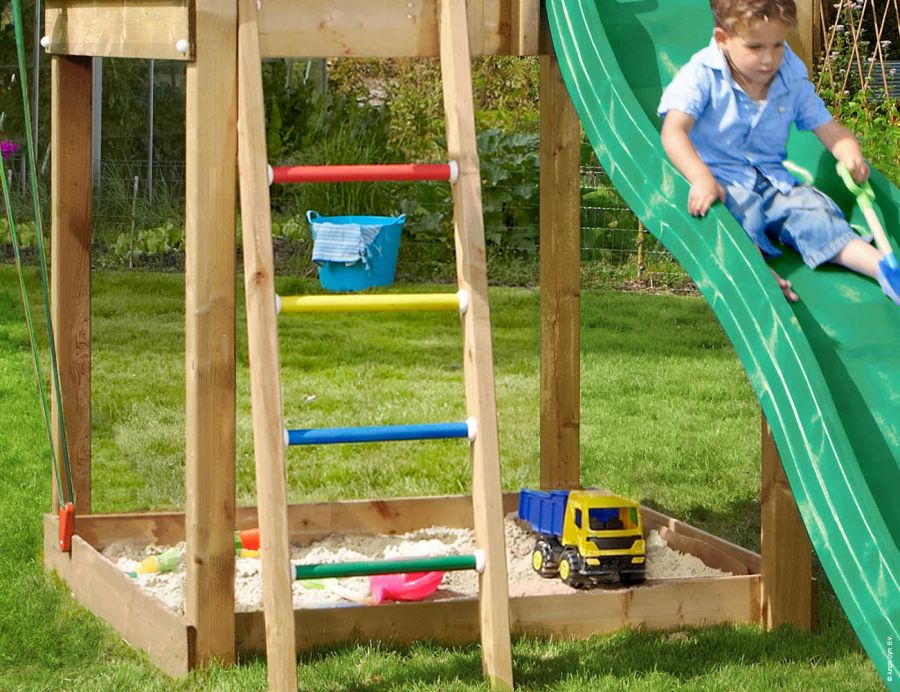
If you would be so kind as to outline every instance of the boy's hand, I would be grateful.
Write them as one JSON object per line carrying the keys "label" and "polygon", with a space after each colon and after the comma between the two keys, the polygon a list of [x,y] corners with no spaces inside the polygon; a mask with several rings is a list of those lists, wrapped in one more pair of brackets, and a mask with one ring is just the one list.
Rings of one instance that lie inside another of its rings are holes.
{"label": "boy's hand", "polygon": [[870,172],[870,168],[860,154],[859,156],[851,155],[844,158],[838,162],[844,164],[849,171],[854,180],[859,184],[863,183],[869,178]]}
{"label": "boy's hand", "polygon": [[697,217],[704,217],[716,199],[724,203],[726,199],[726,194],[724,189],[712,175],[699,179],[691,185],[688,202],[688,210],[691,215]]}

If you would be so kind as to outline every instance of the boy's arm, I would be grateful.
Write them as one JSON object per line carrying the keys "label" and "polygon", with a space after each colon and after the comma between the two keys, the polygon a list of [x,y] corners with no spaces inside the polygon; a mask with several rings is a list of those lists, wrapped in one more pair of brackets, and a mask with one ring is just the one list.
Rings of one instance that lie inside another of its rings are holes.
{"label": "boy's arm", "polygon": [[838,161],[847,167],[856,182],[861,183],[868,179],[870,170],[864,159],[857,139],[853,133],[832,119],[828,122],[813,131],[822,144],[831,152]]}
{"label": "boy's arm", "polygon": [[694,216],[704,216],[716,200],[725,201],[725,191],[696,152],[689,135],[695,121],[692,116],[677,110],[669,110],[665,116],[661,132],[661,138],[664,149],[672,162],[691,184],[688,202],[689,213]]}

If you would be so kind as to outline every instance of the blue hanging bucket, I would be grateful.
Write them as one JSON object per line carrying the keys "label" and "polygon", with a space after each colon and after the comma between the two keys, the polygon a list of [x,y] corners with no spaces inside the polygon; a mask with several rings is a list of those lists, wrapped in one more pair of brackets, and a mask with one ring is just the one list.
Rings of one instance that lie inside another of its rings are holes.
{"label": "blue hanging bucket", "polygon": [[332,291],[359,291],[378,286],[388,286],[393,284],[402,231],[406,217],[364,216],[343,216],[325,217],[310,209],[307,214],[313,241],[313,261],[319,266],[319,279],[323,288]]}

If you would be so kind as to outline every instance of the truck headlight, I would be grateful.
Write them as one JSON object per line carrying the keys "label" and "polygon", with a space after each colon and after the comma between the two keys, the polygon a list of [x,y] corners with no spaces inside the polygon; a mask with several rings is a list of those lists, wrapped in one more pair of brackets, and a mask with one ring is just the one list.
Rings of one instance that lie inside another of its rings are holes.
{"label": "truck headlight", "polygon": [[645,557],[635,557],[630,561],[634,564],[641,564],[645,562]]}

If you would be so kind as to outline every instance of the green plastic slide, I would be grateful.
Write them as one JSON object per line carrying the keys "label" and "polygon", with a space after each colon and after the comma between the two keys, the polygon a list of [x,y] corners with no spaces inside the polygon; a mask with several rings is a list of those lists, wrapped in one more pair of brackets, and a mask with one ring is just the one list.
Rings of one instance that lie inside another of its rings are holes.
{"label": "green plastic slide", "polygon": [[[772,265],[793,282],[802,300],[789,305],[752,242],[720,203],[702,220],[687,214],[688,184],[669,161],[660,144],[660,120],[655,111],[662,89],[693,53],[709,43],[713,25],[708,0],[547,0],[546,5],[554,44],[566,85],[588,136],[606,172],[635,213],[690,274],[731,339],[768,420],[808,533],[823,567],[864,648],[890,687],[900,687],[900,672],[888,673],[888,642],[896,649],[900,632],[900,307],[886,299],[875,281],[829,265],[811,272],[790,249]],[[865,225],[860,212],[835,171],[835,161],[811,133],[793,132],[788,146],[790,162],[809,173],[817,186],[836,200],[853,224]],[[875,171],[871,182],[887,233],[896,250],[900,248],[900,192]]]}

